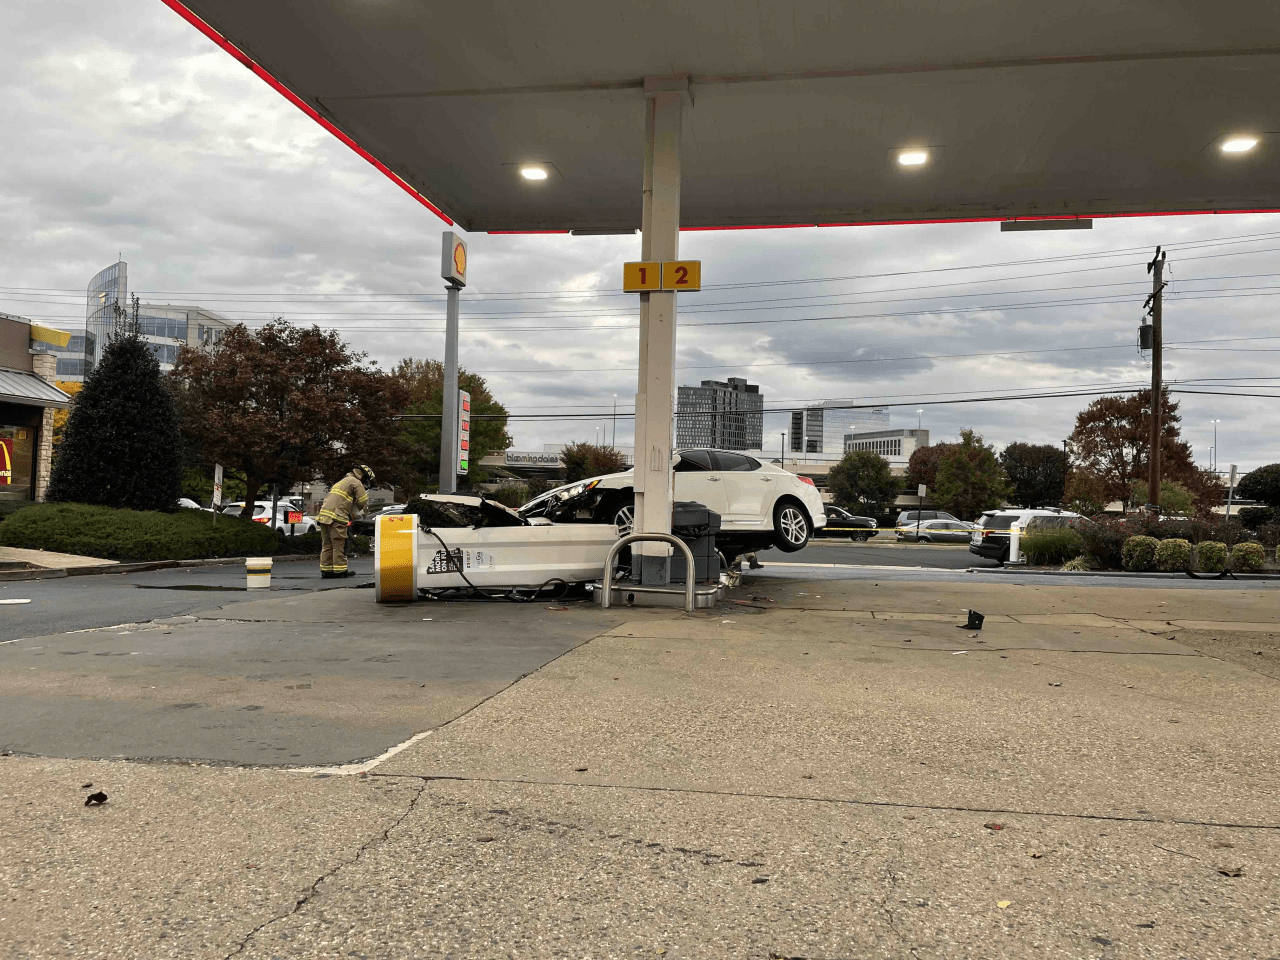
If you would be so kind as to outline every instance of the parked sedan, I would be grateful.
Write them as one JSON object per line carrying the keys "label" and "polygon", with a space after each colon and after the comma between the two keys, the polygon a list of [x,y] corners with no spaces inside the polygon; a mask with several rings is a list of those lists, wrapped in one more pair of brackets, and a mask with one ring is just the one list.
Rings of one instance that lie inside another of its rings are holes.
{"label": "parked sedan", "polygon": [[895,529],[897,539],[902,542],[939,543],[968,543],[973,531],[979,528],[976,524],[957,520],[929,520],[920,523],[918,527],[914,524],[900,526]]}
{"label": "parked sedan", "polygon": [[406,504],[400,503],[394,503],[385,505],[370,513],[356,520],[352,521],[349,529],[351,534],[370,536],[374,536],[377,517],[387,515],[398,515],[405,512]]}
{"label": "parked sedan", "polygon": [[[816,529],[824,527],[827,521],[821,498],[811,480],[737,452],[706,449],[680,450],[674,462],[674,500],[699,502],[721,515],[721,530],[716,536],[716,545],[730,562],[737,555],[774,546],[787,553],[803,549]],[[572,522],[613,523],[622,537],[632,532],[634,517],[633,470],[564,485],[526,503],[518,512],[523,518],[543,517],[558,523]]]}
{"label": "parked sedan", "polygon": [[854,515],[840,507],[828,503],[823,509],[827,517],[825,526],[814,531],[814,536],[823,537],[847,537],[855,541],[865,541],[876,535],[877,523],[874,518]]}

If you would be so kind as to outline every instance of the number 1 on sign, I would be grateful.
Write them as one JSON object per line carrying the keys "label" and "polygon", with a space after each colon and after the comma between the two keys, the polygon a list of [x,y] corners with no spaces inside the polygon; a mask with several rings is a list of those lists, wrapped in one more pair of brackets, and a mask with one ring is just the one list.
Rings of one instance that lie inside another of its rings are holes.
{"label": "number 1 on sign", "polygon": [[624,292],[634,292],[655,291],[661,289],[661,264],[657,262],[630,262],[624,264]]}

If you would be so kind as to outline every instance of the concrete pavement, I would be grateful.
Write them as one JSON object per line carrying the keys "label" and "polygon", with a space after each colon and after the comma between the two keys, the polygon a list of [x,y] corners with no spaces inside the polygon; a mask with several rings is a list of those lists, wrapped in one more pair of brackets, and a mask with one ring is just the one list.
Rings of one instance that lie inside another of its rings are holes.
{"label": "concrete pavement", "polygon": [[[301,770],[14,756],[0,759],[0,957],[308,957],[681,956],[770,957],[1273,957],[1279,955],[1280,778],[1274,763],[1280,617],[1269,585],[1193,590],[1149,586],[749,578],[722,609],[694,615],[657,611],[478,604],[374,606],[366,589],[283,595],[204,611],[178,627],[42,638],[43,660],[16,644],[0,647],[0,680],[47,704],[43,726],[80,711],[59,742],[95,743],[94,710],[116,711],[139,756],[196,756],[154,751],[154,744],[227,744],[290,718],[331,725],[319,742],[334,763],[378,750],[372,765]],[[227,726],[218,687],[264,693],[245,727]],[[969,605],[989,615],[981,633],[955,629]],[[154,703],[177,704],[199,683],[198,706],[156,714]],[[88,782],[111,795],[105,807],[83,807]],[[428,673],[425,700],[395,699]],[[140,693],[148,674],[161,693]]]}

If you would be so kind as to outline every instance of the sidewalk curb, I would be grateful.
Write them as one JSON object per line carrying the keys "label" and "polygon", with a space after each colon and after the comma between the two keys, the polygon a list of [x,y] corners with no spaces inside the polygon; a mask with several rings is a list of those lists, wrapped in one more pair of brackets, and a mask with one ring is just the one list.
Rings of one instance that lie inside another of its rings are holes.
{"label": "sidewalk curb", "polygon": [[[1032,569],[1016,566],[1003,566],[1005,567],[968,568],[967,572],[978,573],[1081,577],[1115,578],[1169,580],[1196,579],[1230,581],[1229,577],[1220,578],[1214,575],[1203,574],[1193,579],[1184,572],[1078,571]],[[1233,576],[1239,580],[1280,580],[1280,573],[1237,573]]]}
{"label": "sidewalk curb", "polygon": [[[181,568],[189,568],[243,564],[247,558],[243,557],[187,560],[157,561],[92,565],[83,567],[53,568],[20,571],[0,572],[0,582],[35,580],[114,574],[124,574]],[[272,558],[274,562],[319,561],[319,554],[313,555],[288,555]]]}

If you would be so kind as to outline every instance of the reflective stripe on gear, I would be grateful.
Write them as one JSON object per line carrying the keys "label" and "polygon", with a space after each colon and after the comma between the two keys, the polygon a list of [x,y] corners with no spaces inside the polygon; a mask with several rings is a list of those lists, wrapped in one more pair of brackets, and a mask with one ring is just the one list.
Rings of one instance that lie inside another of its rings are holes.
{"label": "reflective stripe on gear", "polygon": [[331,488],[322,505],[317,518],[320,523],[345,524],[363,512],[368,503],[368,494],[363,485],[353,474],[349,474],[340,480]]}

